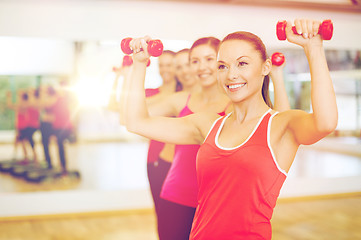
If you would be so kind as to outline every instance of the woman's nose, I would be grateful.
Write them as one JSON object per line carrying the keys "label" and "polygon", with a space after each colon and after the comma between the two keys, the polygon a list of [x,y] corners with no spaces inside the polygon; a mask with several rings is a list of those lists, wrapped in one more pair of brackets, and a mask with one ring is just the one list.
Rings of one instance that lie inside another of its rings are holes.
{"label": "woman's nose", "polygon": [[236,68],[235,68],[231,66],[230,67],[228,73],[228,79],[233,80],[238,79],[239,75],[239,73]]}

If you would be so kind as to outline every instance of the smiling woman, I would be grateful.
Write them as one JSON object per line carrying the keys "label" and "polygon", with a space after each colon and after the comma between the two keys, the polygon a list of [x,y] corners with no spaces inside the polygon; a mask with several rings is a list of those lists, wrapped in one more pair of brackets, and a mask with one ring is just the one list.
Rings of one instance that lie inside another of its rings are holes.
{"label": "smiling woman", "polygon": [[[243,237],[250,239],[261,237],[270,240],[272,236],[270,220],[281,188],[285,180],[298,148],[302,144],[311,144],[321,139],[334,130],[337,124],[337,107],[331,81],[322,47],[320,36],[310,36],[306,37],[294,36],[288,26],[287,31],[288,40],[303,47],[310,63],[312,80],[322,82],[322,89],[317,82],[313,84],[318,96],[312,99],[315,107],[316,116],[291,110],[280,113],[271,111],[262,93],[263,80],[270,70],[270,60],[265,58],[265,49],[261,40],[253,34],[246,32],[238,32],[228,35],[222,42],[219,52],[219,80],[224,87],[233,104],[234,112],[226,117],[216,121],[211,129],[199,151],[197,160],[199,189],[199,203],[192,229],[190,239],[211,239]],[[297,24],[303,24],[308,27],[314,24],[318,26],[317,21],[296,20]],[[309,27],[297,29],[307,35]],[[229,89],[229,84],[238,84],[238,88]],[[317,121],[322,121],[327,127],[320,126]],[[327,98],[327,104],[319,97]],[[326,108],[328,112],[327,116],[323,112]],[[311,127],[305,126],[307,122]],[[234,137],[235,130],[238,134]]]}
{"label": "smiling woman", "polygon": [[[260,94],[257,90],[260,86],[258,85],[262,84],[262,96],[267,105],[272,108],[272,103],[269,94],[269,79],[268,74],[270,73],[272,65],[271,60],[267,58],[266,49],[262,41],[254,35],[246,34],[243,32],[239,32],[228,36],[222,41],[226,42],[222,46],[226,46],[225,49],[230,49],[225,54],[227,58],[224,61],[220,56],[218,63],[218,73],[219,81],[224,84],[220,85],[226,86],[225,91],[229,93],[236,93],[244,87],[247,87],[247,92],[252,91],[252,82],[257,85],[253,89],[254,94]],[[246,55],[238,56],[239,53],[232,50],[237,47],[248,49],[244,54]],[[254,44],[254,48],[250,48],[247,42],[251,42]],[[257,81],[248,82],[248,79],[257,79]],[[237,44],[244,44],[242,46],[237,46]],[[238,40],[245,40],[241,43]],[[232,99],[231,94],[227,95]],[[261,54],[260,58],[256,56]],[[259,51],[252,51],[255,49]]]}

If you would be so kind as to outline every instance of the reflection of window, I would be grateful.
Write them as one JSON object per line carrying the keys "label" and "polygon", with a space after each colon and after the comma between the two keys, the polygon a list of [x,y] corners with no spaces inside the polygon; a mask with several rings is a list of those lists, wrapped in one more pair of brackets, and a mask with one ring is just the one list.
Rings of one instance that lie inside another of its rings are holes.
{"label": "reflection of window", "polygon": [[[361,51],[351,50],[326,50],[325,52],[332,80],[333,80],[335,92],[337,97],[337,101],[339,114],[339,121],[337,129],[343,131],[347,131],[354,135],[359,135],[361,126],[361,57],[360,55]],[[285,83],[290,102],[292,108],[301,109],[307,111],[311,111],[312,109],[310,98],[311,88],[308,62],[302,50],[286,49],[281,50],[274,50],[269,52],[280,51],[286,56],[285,79]]]}
{"label": "reflection of window", "polygon": [[6,108],[6,95],[9,90],[12,94],[13,98],[13,102],[16,102],[15,98],[17,90],[25,90],[29,88],[35,88],[42,84],[46,85],[49,84],[53,84],[57,83],[62,76],[33,76],[31,75],[27,76],[23,75],[19,75],[1,76],[0,74],[0,130],[13,130],[15,126],[15,118],[14,111],[10,109]]}

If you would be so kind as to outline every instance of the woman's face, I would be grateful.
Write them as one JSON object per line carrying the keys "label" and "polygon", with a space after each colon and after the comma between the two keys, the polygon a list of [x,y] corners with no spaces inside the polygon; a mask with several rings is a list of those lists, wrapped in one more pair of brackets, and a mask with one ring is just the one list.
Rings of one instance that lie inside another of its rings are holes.
{"label": "woman's face", "polygon": [[164,54],[163,54],[158,58],[159,68],[159,72],[163,80],[163,83],[167,83],[171,82],[175,80],[175,74],[174,61],[174,57],[172,54],[166,53]]}
{"label": "woman's face", "polygon": [[233,102],[239,102],[251,97],[260,94],[261,97],[263,92],[261,92],[264,76],[268,74],[272,65],[269,60],[263,61],[260,52],[254,49],[253,45],[247,41],[237,40],[228,40],[221,44],[218,54],[218,78],[219,84]]}
{"label": "woman's face", "polygon": [[213,85],[217,83],[217,53],[215,49],[208,45],[200,45],[192,49],[190,57],[190,61],[191,69],[193,73],[198,78],[200,83],[202,87],[205,87]]}
{"label": "woman's face", "polygon": [[189,53],[187,52],[180,52],[182,53],[178,53],[175,57],[175,72],[178,79],[184,87],[191,87],[195,85],[196,83],[196,79],[191,71],[189,61]]}
{"label": "woman's face", "polygon": [[24,97],[23,97],[26,92],[25,90],[21,89],[17,91],[17,103],[18,101],[21,105],[22,104],[26,103],[26,100],[24,100]]}

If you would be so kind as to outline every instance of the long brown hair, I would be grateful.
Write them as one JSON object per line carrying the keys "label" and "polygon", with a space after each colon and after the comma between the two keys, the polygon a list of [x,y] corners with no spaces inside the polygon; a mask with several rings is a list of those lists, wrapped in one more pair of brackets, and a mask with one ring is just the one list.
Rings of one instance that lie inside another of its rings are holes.
{"label": "long brown hair", "polygon": [[217,53],[221,42],[220,40],[214,37],[205,37],[197,40],[193,43],[190,49],[190,54],[194,48],[201,45],[206,45],[211,46]]}
{"label": "long brown hair", "polygon": [[175,55],[177,55],[183,53],[189,53],[190,49],[186,48],[185,48],[183,49],[182,49],[175,53]]}
{"label": "long brown hair", "polygon": [[[252,33],[243,31],[238,31],[240,32],[235,32],[228,35],[222,40],[222,43],[229,40],[241,40],[246,41],[252,44],[254,47],[260,54],[264,62],[267,58],[266,48],[262,41],[259,37]],[[270,76],[266,75],[263,82],[262,89],[262,95],[265,102],[270,108],[274,108],[270,98],[269,93],[269,77]]]}

